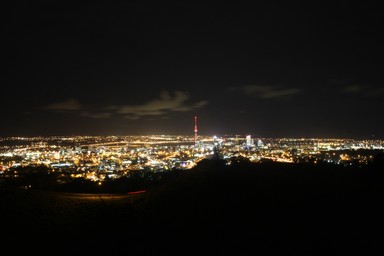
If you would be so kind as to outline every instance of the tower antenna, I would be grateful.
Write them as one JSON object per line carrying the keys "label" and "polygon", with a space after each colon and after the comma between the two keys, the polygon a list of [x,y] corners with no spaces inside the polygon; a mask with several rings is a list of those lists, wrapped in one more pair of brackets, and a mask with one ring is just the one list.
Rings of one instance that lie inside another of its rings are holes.
{"label": "tower antenna", "polygon": [[197,140],[197,134],[198,130],[197,123],[197,117],[195,114],[194,119],[194,142],[196,146]]}

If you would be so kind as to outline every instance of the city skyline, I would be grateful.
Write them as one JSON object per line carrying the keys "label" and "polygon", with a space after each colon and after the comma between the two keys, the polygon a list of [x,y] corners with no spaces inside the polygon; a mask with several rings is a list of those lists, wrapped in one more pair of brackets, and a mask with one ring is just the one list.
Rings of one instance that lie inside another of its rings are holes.
{"label": "city skyline", "polygon": [[377,3],[336,1],[331,4],[290,2],[286,3],[216,4],[207,3],[203,5],[188,3],[147,5],[134,3],[71,3],[59,1],[26,1],[6,4],[5,47],[4,61],[6,65],[0,104],[2,111],[1,137],[12,136],[128,135],[163,134],[194,135],[194,117],[198,116],[198,133],[206,135],[250,134],[254,137],[293,137],[384,139],[384,123],[382,119],[384,92],[382,71],[383,45],[381,34],[383,19]]}

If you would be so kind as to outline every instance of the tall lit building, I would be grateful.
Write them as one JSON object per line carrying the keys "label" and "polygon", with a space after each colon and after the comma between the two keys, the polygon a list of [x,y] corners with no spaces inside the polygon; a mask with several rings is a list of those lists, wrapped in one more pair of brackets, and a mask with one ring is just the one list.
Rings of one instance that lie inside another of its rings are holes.
{"label": "tall lit building", "polygon": [[252,135],[247,135],[246,138],[246,146],[253,146],[254,145],[254,141],[251,136]]}

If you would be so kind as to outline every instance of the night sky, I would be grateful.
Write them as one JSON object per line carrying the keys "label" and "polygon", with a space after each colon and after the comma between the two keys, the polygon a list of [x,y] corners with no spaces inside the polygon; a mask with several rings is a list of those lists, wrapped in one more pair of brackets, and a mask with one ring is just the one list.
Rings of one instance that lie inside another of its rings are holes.
{"label": "night sky", "polygon": [[199,135],[251,134],[256,137],[312,137],[335,138],[384,138],[383,33],[383,8],[379,8],[379,1],[333,1],[327,4],[322,1],[249,1],[248,5],[234,0],[233,4],[183,1],[170,4],[139,1],[90,1],[86,3],[66,1],[11,1],[3,6],[2,58],[1,117],[0,136],[93,135],[125,135],[168,134],[193,135],[194,114],[198,116]]}

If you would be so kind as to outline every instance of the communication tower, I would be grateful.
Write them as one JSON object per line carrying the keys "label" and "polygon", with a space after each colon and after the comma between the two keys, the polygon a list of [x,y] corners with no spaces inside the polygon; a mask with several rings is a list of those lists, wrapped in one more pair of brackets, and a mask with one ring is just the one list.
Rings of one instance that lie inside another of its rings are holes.
{"label": "communication tower", "polygon": [[197,121],[197,117],[195,114],[194,119],[194,142],[196,146],[197,143],[197,134],[198,130]]}

